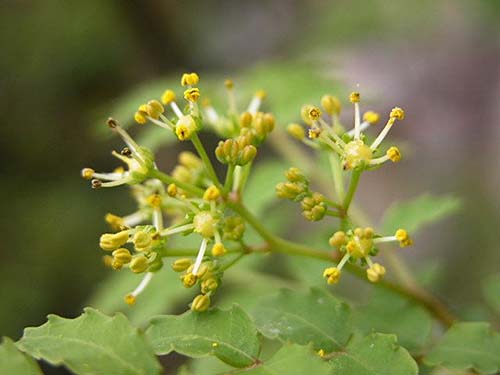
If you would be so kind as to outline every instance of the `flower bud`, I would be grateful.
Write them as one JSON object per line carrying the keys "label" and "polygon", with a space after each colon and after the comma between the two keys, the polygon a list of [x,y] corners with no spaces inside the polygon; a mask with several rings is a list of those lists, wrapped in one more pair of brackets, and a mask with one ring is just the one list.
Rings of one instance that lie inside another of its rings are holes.
{"label": "flower bud", "polygon": [[284,183],[280,183],[276,185],[276,193],[279,198],[294,200],[298,200],[307,192],[307,188],[302,184],[290,182],[286,182]]}
{"label": "flower bud", "polygon": [[113,260],[118,262],[122,264],[122,265],[126,264],[130,262],[132,258],[131,254],[129,250],[125,248],[120,248],[118,249],[117,249],[112,252]]}
{"label": "flower bud", "polygon": [[211,301],[210,300],[210,296],[201,294],[196,296],[193,300],[191,305],[191,309],[192,311],[201,312],[208,310]]}
{"label": "flower bud", "polygon": [[201,292],[205,294],[209,292],[214,291],[217,289],[218,285],[218,283],[216,279],[212,277],[205,280],[201,283]]}
{"label": "flower bud", "polygon": [[155,100],[151,100],[147,103],[146,110],[147,114],[152,118],[157,119],[159,119],[160,115],[165,111],[163,106],[159,101]]}
{"label": "flower bud", "polygon": [[103,250],[107,251],[111,251],[116,249],[124,245],[128,241],[129,237],[128,229],[114,234],[109,233],[103,234],[100,238],[100,246]]}
{"label": "flower bud", "polygon": [[241,217],[237,216],[227,216],[224,220],[223,238],[229,240],[238,241],[242,238],[245,231],[245,225],[244,221]]}
{"label": "flower bud", "polygon": [[251,162],[255,158],[257,151],[256,147],[252,145],[248,145],[243,148],[241,155],[238,159],[237,164],[242,166],[247,164]]}
{"label": "flower bud", "polygon": [[183,165],[189,169],[197,169],[201,167],[202,165],[202,160],[197,156],[193,153],[189,151],[184,151],[179,154],[178,159],[180,164]]}
{"label": "flower bud", "polygon": [[302,174],[301,170],[295,167],[291,167],[285,172],[285,176],[289,182],[307,182],[306,177]]}
{"label": "flower bud", "polygon": [[296,123],[292,123],[288,125],[287,130],[288,133],[295,138],[299,140],[303,140],[305,137],[305,131],[303,127]]}
{"label": "flower bud", "polygon": [[130,270],[135,273],[141,273],[147,270],[148,266],[149,266],[148,261],[148,259],[143,255],[138,255],[133,257],[129,265]]}
{"label": "flower bud", "polygon": [[253,120],[253,117],[251,113],[247,112],[243,112],[240,117],[240,127],[245,128],[250,126]]}
{"label": "flower bud", "polygon": [[192,264],[192,260],[189,258],[181,258],[174,261],[171,266],[174,271],[177,272],[182,272],[188,269]]}
{"label": "flower bud", "polygon": [[136,232],[133,238],[133,242],[136,250],[139,251],[146,251],[150,250],[153,240],[151,234],[144,231],[139,231],[137,232]]}
{"label": "flower bud", "polygon": [[321,104],[324,109],[327,113],[331,115],[335,114],[339,115],[341,108],[341,104],[338,98],[331,95],[324,95],[321,99]]}
{"label": "flower bud", "polygon": [[325,215],[327,207],[324,201],[324,196],[318,193],[313,193],[313,195],[309,197],[305,197],[302,201],[301,204],[303,211],[303,215],[307,220],[314,221],[318,221],[322,219]]}
{"label": "flower bud", "polygon": [[329,244],[330,246],[338,248],[346,244],[346,236],[344,232],[342,231],[337,231],[331,236],[329,240]]}

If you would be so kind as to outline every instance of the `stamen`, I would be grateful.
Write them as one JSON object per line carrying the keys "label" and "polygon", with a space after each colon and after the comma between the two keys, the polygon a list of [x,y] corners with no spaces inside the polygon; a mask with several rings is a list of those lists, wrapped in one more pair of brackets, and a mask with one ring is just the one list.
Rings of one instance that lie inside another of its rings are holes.
{"label": "stamen", "polygon": [[109,119],[108,120],[108,125],[121,136],[123,140],[127,145],[134,153],[138,153],[138,151],[140,147],[132,138],[120,125],[117,121],[111,118]]}
{"label": "stamen", "polygon": [[378,165],[383,163],[389,160],[389,156],[385,155],[384,156],[370,160],[369,164],[372,165]]}
{"label": "stamen", "polygon": [[346,252],[346,253],[341,260],[337,266],[338,270],[340,271],[349,259],[350,258],[350,254]]}
{"label": "stamen", "polygon": [[173,111],[178,118],[179,118],[185,115],[183,113],[180,109],[175,101],[170,102],[170,104]]}
{"label": "stamen", "polygon": [[380,144],[384,139],[393,125],[394,125],[396,119],[394,117],[390,117],[385,126],[375,140],[370,147],[374,151]]}
{"label": "stamen", "polygon": [[397,241],[396,236],[388,236],[384,237],[374,238],[373,241],[375,243],[380,243],[393,242]]}
{"label": "stamen", "polygon": [[154,124],[168,130],[173,130],[174,127],[172,123],[166,119],[166,117],[162,115],[162,116],[159,117],[164,121],[160,121],[148,116],[147,119],[153,123]]}
{"label": "stamen", "polygon": [[141,211],[137,211],[133,213],[126,216],[122,217],[124,224],[129,227],[133,227],[139,224],[145,220],[147,218],[145,214]]}
{"label": "stamen", "polygon": [[236,100],[233,88],[234,88],[234,84],[232,80],[228,79],[226,79],[224,83],[227,90],[228,101],[229,105],[229,112],[233,113],[237,113]]}
{"label": "stamen", "polygon": [[261,105],[264,98],[265,98],[266,94],[263,90],[259,90],[258,93],[257,91],[248,106],[247,111],[253,115],[255,115],[258,111]]}
{"label": "stamen", "polygon": [[193,267],[193,272],[192,270],[193,275],[197,275],[203,259],[207,246],[207,242],[208,242],[206,238],[203,238],[195,263]]}
{"label": "stamen", "polygon": [[127,304],[132,305],[134,304],[138,295],[141,294],[151,281],[154,274],[152,272],[148,272],[133,292],[129,294],[125,297],[125,300]]}
{"label": "stamen", "polygon": [[[365,121],[361,123],[359,129],[360,133],[365,131],[369,126],[370,128],[370,123],[366,121]],[[352,137],[355,135],[355,127],[347,132],[348,135]]]}
{"label": "stamen", "polygon": [[126,184],[131,181],[130,177],[128,176],[126,177],[118,180],[107,182],[101,183],[100,187],[114,187]]}
{"label": "stamen", "polygon": [[162,209],[158,207],[153,209],[153,214],[152,219],[153,225],[159,233],[162,229],[163,231],[163,216],[161,210]]}
{"label": "stamen", "polygon": [[187,224],[175,227],[170,227],[162,230],[160,233],[161,236],[168,236],[173,234],[182,232],[193,229],[194,227],[195,226],[191,223]]}
{"label": "stamen", "polygon": [[210,106],[206,106],[204,109],[207,122],[213,125],[214,125],[218,122],[219,118],[219,117],[214,107]]}

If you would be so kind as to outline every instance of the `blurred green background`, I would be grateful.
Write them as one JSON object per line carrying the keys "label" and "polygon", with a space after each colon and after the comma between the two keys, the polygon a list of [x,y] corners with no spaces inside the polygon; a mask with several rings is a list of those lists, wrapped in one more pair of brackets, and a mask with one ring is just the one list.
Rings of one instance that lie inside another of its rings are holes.
{"label": "blurred green background", "polygon": [[[451,192],[463,199],[463,209],[452,219],[428,227],[417,236],[417,246],[404,255],[417,273],[432,270],[435,291],[463,318],[491,318],[489,310],[482,304],[481,280],[499,270],[500,178],[500,128],[497,123],[500,116],[500,2],[495,0],[308,1],[286,0],[250,2],[234,1],[153,1],[111,0],[61,1],[8,0],[0,2],[0,98],[1,193],[0,334],[18,338],[25,326],[42,324],[48,312],[74,317],[110,272],[103,268],[96,240],[107,229],[102,218],[107,211],[125,214],[134,207],[125,188],[94,192],[78,175],[84,165],[107,171],[115,165],[108,152],[119,146],[118,140],[104,137],[96,128],[104,128],[107,116],[132,113],[150,87],[160,87],[182,71],[199,71],[202,77],[233,77],[237,83],[255,74],[263,88],[279,93],[290,81],[294,83],[288,118],[278,118],[282,125],[297,116],[300,107],[295,104],[319,99],[323,89],[344,97],[354,89],[362,91],[365,109],[369,107],[383,112],[398,104],[407,110],[407,120],[392,133],[394,139],[403,140],[408,148],[406,160],[396,167],[388,167],[366,177],[358,201],[377,219],[393,201],[407,199],[426,191],[438,194]],[[161,152],[160,164],[168,169],[175,163],[171,152]]]}

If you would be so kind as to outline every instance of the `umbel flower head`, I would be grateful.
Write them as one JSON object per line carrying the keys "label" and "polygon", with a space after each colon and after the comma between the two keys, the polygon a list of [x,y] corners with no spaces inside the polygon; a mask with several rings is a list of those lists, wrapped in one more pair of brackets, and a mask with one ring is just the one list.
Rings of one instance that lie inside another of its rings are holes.
{"label": "umbel flower head", "polygon": [[383,129],[371,144],[367,144],[364,131],[379,122],[380,116],[376,112],[366,111],[361,118],[360,105],[360,96],[359,92],[352,92],[349,99],[354,106],[354,125],[353,129],[346,131],[339,121],[339,116],[341,108],[340,101],[335,97],[328,95],[322,96],[321,103],[326,115],[324,119],[320,108],[313,105],[304,105],[300,113],[303,120],[309,127],[307,140],[305,131],[300,124],[293,123],[288,126],[288,132],[295,138],[314,148],[325,147],[338,154],[342,161],[344,169],[372,169],[388,161],[397,162],[401,160],[401,154],[397,146],[391,146],[384,153],[380,149],[380,145],[387,135],[389,131],[398,120],[403,120],[405,116],[404,110],[398,107],[393,108]]}
{"label": "umbel flower head", "polygon": [[378,254],[377,244],[388,242],[399,242],[400,247],[406,247],[412,245],[412,240],[406,231],[402,229],[398,229],[394,236],[381,236],[376,234],[372,227],[363,228],[359,227],[352,230],[335,232],[329,239],[329,244],[338,250],[343,256],[337,266],[325,268],[323,275],[329,284],[336,284],[340,279],[342,269],[347,262],[356,263],[366,268],[366,275],[369,281],[373,282],[377,282],[385,275],[386,271],[382,265],[373,262],[371,258]]}
{"label": "umbel flower head", "polygon": [[[177,96],[172,89],[166,89],[160,99],[152,99],[139,106],[133,118],[139,125],[152,124],[171,132],[181,141],[191,141],[197,152],[183,151],[178,156],[178,163],[170,175],[160,172],[150,151],[138,145],[115,119],[108,120],[109,127],[123,139],[126,146],[120,153],[113,152],[114,156],[126,163],[127,169],[119,168],[110,173],[98,173],[89,167],[82,170],[82,177],[92,181],[93,188],[129,185],[138,208],[133,212],[124,216],[108,213],[104,218],[113,230],[100,236],[99,245],[106,253],[105,264],[116,270],[128,269],[133,273],[144,274],[143,279],[134,290],[125,296],[125,303],[133,305],[163,264],[163,258],[170,255],[171,248],[169,244],[174,236],[196,236],[199,240],[199,248],[195,258],[181,257],[172,263],[172,269],[180,274],[180,282],[185,288],[200,287],[200,292],[191,303],[191,309],[200,312],[207,310],[223,276],[225,255],[230,253],[230,243],[242,246],[245,227],[243,219],[227,209],[225,201],[230,193],[237,193],[243,189],[247,173],[242,169],[249,167],[256,155],[257,148],[274,128],[274,116],[258,111],[265,95],[262,91],[256,94],[244,112],[237,112],[233,81],[226,81],[229,109],[220,117],[212,106],[206,104],[202,112],[197,105],[202,93],[197,86],[200,80],[197,73],[184,73],[180,81],[184,89],[183,97],[186,102],[183,111],[177,103]],[[220,183],[197,133],[204,123],[220,131],[227,139],[220,142],[214,153],[217,159],[229,167],[225,185]]]}

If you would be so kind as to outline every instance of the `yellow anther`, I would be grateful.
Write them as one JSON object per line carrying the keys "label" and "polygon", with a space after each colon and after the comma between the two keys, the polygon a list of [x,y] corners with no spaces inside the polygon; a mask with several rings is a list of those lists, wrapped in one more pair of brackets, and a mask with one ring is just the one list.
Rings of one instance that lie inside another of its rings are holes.
{"label": "yellow anther", "polygon": [[262,100],[266,98],[267,96],[267,92],[264,90],[258,90],[255,94],[256,97]]}
{"label": "yellow anther", "polygon": [[353,257],[357,259],[358,259],[364,256],[365,254],[363,250],[356,240],[351,240],[347,242],[346,249],[349,254]]}
{"label": "yellow anther", "polygon": [[352,103],[356,103],[360,102],[360,93],[358,92],[352,92],[349,97],[350,102]]}
{"label": "yellow anther", "polygon": [[149,116],[157,120],[164,111],[164,107],[163,106],[159,101],[155,100],[150,100],[147,104],[147,109],[146,111]]}
{"label": "yellow anther", "polygon": [[81,170],[81,175],[84,179],[91,180],[93,178],[93,174],[96,172],[93,169],[89,168],[85,168]]}
{"label": "yellow anther", "polygon": [[135,273],[141,273],[147,270],[148,266],[149,266],[148,261],[148,259],[143,255],[138,255],[133,257],[129,265],[130,270]]}
{"label": "yellow anther", "polygon": [[326,353],[324,349],[319,349],[321,350],[317,350],[319,351],[317,352],[320,357],[323,358],[326,356]]}
{"label": "yellow anther", "polygon": [[193,85],[197,85],[199,81],[199,77],[198,74],[194,73],[184,73],[182,76],[181,80],[181,84],[182,86]]}
{"label": "yellow anther", "polygon": [[126,231],[121,231],[117,233],[111,234],[113,233],[108,233],[101,235],[99,244],[102,249],[106,251],[111,251],[116,249],[120,247],[126,243],[129,239],[129,235],[128,230],[124,230]]}
{"label": "yellow anther", "polygon": [[220,345],[216,342],[213,342],[212,345],[213,348],[216,348]]}
{"label": "yellow anther", "polygon": [[177,186],[173,183],[172,183],[168,185],[167,190],[167,194],[171,197],[175,197],[177,195],[178,191]]}
{"label": "yellow anther", "polygon": [[191,305],[191,309],[192,311],[201,312],[207,311],[210,305],[210,297],[207,295],[197,295],[193,300],[192,304]]}
{"label": "yellow anther", "polygon": [[133,242],[136,250],[139,251],[146,251],[150,250],[153,241],[152,236],[151,234],[144,231],[140,231],[136,232],[133,238]]}
{"label": "yellow anther", "polygon": [[220,196],[220,191],[217,187],[212,185],[204,191],[203,198],[205,201],[213,201],[217,200]]}
{"label": "yellow anther", "polygon": [[160,195],[158,194],[153,194],[149,196],[148,196],[146,200],[149,205],[154,208],[160,208],[162,203],[162,199]]}
{"label": "yellow anther", "polygon": [[134,119],[137,123],[142,125],[146,124],[147,120],[146,113],[141,111],[136,111],[134,115]]}
{"label": "yellow anther", "polygon": [[364,233],[363,229],[359,227],[355,228],[353,232],[355,236],[359,237],[357,238],[362,238]]}
{"label": "yellow anther", "polygon": [[413,241],[409,235],[406,230],[402,229],[398,229],[395,234],[396,239],[399,241],[401,247],[407,247],[412,245],[413,243]]}
{"label": "yellow anther", "polygon": [[333,247],[338,247],[336,248],[343,246],[346,242],[346,236],[344,232],[342,231],[337,231],[330,237],[329,241],[329,245]]}
{"label": "yellow anther", "polygon": [[188,273],[182,277],[182,281],[183,285],[187,288],[190,288],[196,284],[197,280],[197,276],[191,273]]}
{"label": "yellow anther", "polygon": [[163,94],[161,98],[161,100],[163,104],[168,104],[176,100],[176,96],[174,92],[171,90],[166,90]]}
{"label": "yellow anther", "polygon": [[403,109],[399,107],[396,107],[392,109],[390,113],[390,118],[394,118],[398,120],[403,120],[405,116],[405,113]]}
{"label": "yellow anther", "polygon": [[138,107],[138,111],[141,112],[147,113],[148,111],[148,104],[142,104]]}
{"label": "yellow anther", "polygon": [[401,159],[401,155],[400,151],[397,147],[393,146],[389,148],[386,153],[387,157],[393,162],[399,162]]}
{"label": "yellow anther", "polygon": [[125,169],[121,166],[118,167],[113,170],[113,173],[122,174],[125,172]]}
{"label": "yellow anther", "polygon": [[113,257],[109,255],[104,255],[102,258],[103,263],[105,267],[111,268],[112,266],[113,261]]}
{"label": "yellow anther", "polygon": [[131,254],[129,250],[125,248],[120,248],[113,251],[112,254],[114,260],[122,264],[122,265],[126,264],[130,262],[132,258]]}
{"label": "yellow anther", "polygon": [[308,118],[311,120],[318,120],[321,116],[321,112],[319,108],[312,106],[309,109],[308,114]]}
{"label": "yellow anther", "polygon": [[234,85],[234,82],[230,79],[226,79],[224,82],[225,87],[229,90],[233,89]]}
{"label": "yellow anther", "polygon": [[310,128],[308,132],[308,137],[311,139],[316,139],[320,136],[321,132],[322,131],[318,128]]}
{"label": "yellow anther", "polygon": [[185,140],[189,140],[192,135],[196,130],[196,124],[192,116],[188,115],[186,116],[181,116],[177,122],[177,123],[175,127],[175,132],[179,140],[183,141]]}
{"label": "yellow anther", "polygon": [[191,102],[195,102],[199,99],[200,95],[200,90],[197,88],[191,88],[184,91],[184,98],[189,101]]}
{"label": "yellow anther", "polygon": [[338,282],[340,280],[341,272],[337,267],[329,267],[324,270],[323,275],[327,280],[328,285],[329,284],[334,284]]}
{"label": "yellow anther", "polygon": [[363,120],[367,122],[372,125],[376,124],[380,119],[380,115],[377,113],[373,111],[368,111],[363,114]]}
{"label": "yellow anther", "polygon": [[131,294],[127,294],[124,298],[126,304],[130,306],[135,304],[136,302],[136,298],[135,296]]}
{"label": "yellow anther", "polygon": [[171,266],[174,271],[177,272],[182,272],[188,269],[192,264],[192,260],[189,258],[181,258],[174,261]]}
{"label": "yellow anther", "polygon": [[338,98],[331,95],[324,95],[321,99],[321,104],[325,111],[331,115],[335,114],[339,114],[341,109],[341,104]]}
{"label": "yellow anther", "polygon": [[296,123],[292,123],[288,125],[287,130],[288,133],[295,138],[299,140],[303,140],[305,137],[305,131],[303,127]]}
{"label": "yellow anther", "polygon": [[216,257],[221,256],[223,256],[227,251],[222,243],[217,243],[215,244],[214,244],[211,250],[211,254]]}

